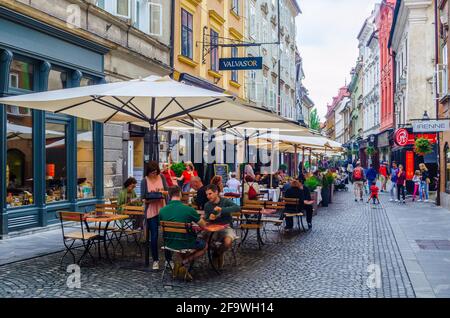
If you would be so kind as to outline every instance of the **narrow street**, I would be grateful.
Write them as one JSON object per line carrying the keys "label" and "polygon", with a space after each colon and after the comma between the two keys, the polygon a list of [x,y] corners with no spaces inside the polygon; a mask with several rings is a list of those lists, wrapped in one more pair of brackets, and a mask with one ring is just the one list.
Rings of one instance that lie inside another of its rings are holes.
{"label": "narrow street", "polygon": [[[0,297],[246,297],[346,297],[369,298],[450,297],[450,271],[449,212],[425,203],[408,203],[404,206],[388,202],[388,194],[381,195],[382,206],[376,206],[354,202],[352,192],[336,192],[334,202],[327,208],[320,208],[318,214],[314,219],[312,232],[285,236],[283,243],[268,242],[260,252],[252,240],[238,251],[238,267],[232,267],[230,258],[222,275],[218,276],[209,269],[205,260],[198,262],[194,271],[195,281],[185,285],[177,283],[172,284],[168,279],[164,285],[161,280],[161,272],[145,272],[121,268],[130,264],[131,260],[125,256],[126,262],[119,256],[112,266],[104,262],[99,266],[91,266],[88,261],[81,269],[81,288],[70,289],[65,285],[69,274],[58,265],[62,252],[0,266]],[[381,285],[371,285],[369,276],[376,272],[373,268],[381,269]],[[1,248],[14,243],[15,238],[2,242]],[[275,240],[274,234],[268,234],[270,242]],[[28,236],[29,241],[33,241],[33,236]]]}

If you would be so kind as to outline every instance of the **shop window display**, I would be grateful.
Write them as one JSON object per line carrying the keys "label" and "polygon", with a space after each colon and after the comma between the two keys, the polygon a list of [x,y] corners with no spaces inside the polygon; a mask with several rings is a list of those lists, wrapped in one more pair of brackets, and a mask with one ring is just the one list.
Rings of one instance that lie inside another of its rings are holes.
{"label": "shop window display", "polygon": [[13,207],[24,206],[33,204],[34,183],[33,180],[33,144],[32,115],[29,109],[18,107],[6,109],[7,119],[7,163],[6,167],[7,207]]}
{"label": "shop window display", "polygon": [[63,201],[67,199],[67,161],[66,128],[66,124],[47,122],[46,125],[45,135],[46,143],[46,203],[50,203],[58,201]]}
{"label": "shop window display", "polygon": [[94,157],[93,130],[92,128],[93,124],[92,121],[79,118],[77,118],[77,199],[84,199],[94,197]]}

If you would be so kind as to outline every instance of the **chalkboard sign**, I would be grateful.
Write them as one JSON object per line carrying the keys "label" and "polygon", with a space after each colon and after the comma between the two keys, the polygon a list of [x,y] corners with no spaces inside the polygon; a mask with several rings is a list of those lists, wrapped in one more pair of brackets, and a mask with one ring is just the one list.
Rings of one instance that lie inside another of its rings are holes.
{"label": "chalkboard sign", "polygon": [[222,177],[222,182],[225,186],[228,180],[228,165],[224,164],[214,164],[214,173],[216,176],[219,175]]}

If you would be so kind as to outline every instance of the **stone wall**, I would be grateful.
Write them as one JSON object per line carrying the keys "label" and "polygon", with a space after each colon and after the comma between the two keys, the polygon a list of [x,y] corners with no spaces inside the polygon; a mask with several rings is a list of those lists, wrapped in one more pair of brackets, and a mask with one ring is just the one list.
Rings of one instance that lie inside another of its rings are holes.
{"label": "stone wall", "polygon": [[117,196],[122,186],[123,180],[123,174],[122,167],[123,161],[122,142],[123,126],[118,124],[106,124],[104,127],[104,190],[105,199]]}

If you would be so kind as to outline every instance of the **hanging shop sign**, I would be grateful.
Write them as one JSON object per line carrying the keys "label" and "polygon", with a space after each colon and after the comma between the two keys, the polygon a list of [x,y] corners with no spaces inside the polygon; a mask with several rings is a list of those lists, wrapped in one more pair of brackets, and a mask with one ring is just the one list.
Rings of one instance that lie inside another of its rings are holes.
{"label": "hanging shop sign", "polygon": [[449,131],[450,129],[450,120],[426,120],[428,121],[423,121],[413,122],[412,124],[414,133],[433,133]]}
{"label": "hanging shop sign", "polygon": [[263,58],[261,57],[247,57],[243,58],[223,58],[219,59],[219,70],[221,71],[244,70],[261,70],[263,65]]}
{"label": "hanging shop sign", "polygon": [[433,144],[437,143],[437,137],[435,133],[429,134],[431,133],[409,133],[407,129],[402,128],[397,130],[394,135],[394,140],[397,146],[403,147],[409,145],[414,145],[417,138],[423,138],[427,139]]}
{"label": "hanging shop sign", "polygon": [[412,151],[407,151],[406,154],[406,179],[408,180],[412,180],[414,176],[415,172],[414,167],[414,152]]}

